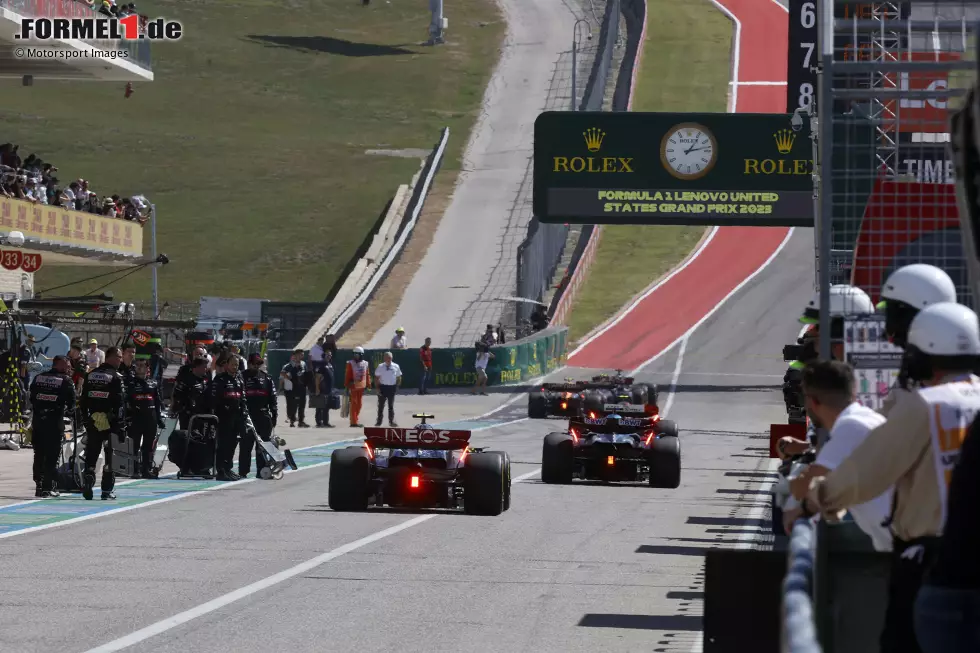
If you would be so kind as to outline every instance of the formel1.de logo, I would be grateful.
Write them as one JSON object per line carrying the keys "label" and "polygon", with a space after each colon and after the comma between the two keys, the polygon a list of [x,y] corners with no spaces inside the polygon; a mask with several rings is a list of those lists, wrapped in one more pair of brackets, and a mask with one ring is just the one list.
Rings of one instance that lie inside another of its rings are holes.
{"label": "formel1.de logo", "polygon": [[178,21],[169,21],[163,18],[148,20],[135,14],[119,18],[113,18],[102,16],[95,16],[88,18],[48,18],[42,17],[22,18],[20,32],[15,34],[15,39],[40,41],[51,40],[66,40],[70,39],[83,41],[102,40],[127,40],[178,41],[182,36],[182,24]]}

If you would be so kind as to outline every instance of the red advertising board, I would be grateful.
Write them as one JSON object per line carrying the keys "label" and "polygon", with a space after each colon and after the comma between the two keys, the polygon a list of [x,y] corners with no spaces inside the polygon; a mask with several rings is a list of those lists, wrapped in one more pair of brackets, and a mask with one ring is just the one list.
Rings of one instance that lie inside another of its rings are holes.
{"label": "red advertising board", "polygon": [[38,271],[42,266],[43,262],[41,254],[33,253],[29,253],[14,249],[15,250],[4,250],[0,251],[0,267],[8,271],[15,271],[19,269],[24,272],[31,273]]}
{"label": "red advertising board", "polygon": [[[897,118],[898,131],[904,133],[945,133],[949,131],[948,123],[949,119],[948,98],[901,98],[897,101],[890,101],[885,104],[887,111],[894,112]],[[928,71],[902,72],[889,75],[894,85],[901,91],[941,91],[948,88],[948,71]],[[916,62],[952,62],[960,60],[961,54],[948,52],[905,52],[900,60]]]}

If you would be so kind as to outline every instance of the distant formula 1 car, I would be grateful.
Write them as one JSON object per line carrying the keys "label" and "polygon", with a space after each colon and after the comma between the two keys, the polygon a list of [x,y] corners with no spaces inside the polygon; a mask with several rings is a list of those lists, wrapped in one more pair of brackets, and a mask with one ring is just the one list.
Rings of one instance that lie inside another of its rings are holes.
{"label": "distant formula 1 car", "polygon": [[540,391],[529,392],[528,417],[532,419],[542,419],[555,416],[569,418],[579,417],[588,412],[601,412],[604,404],[625,401],[632,403],[657,406],[657,389],[655,385],[647,383],[636,383],[632,377],[623,376],[622,371],[618,370],[615,375],[603,374],[597,375],[586,381],[576,381],[569,378],[563,383],[547,383],[542,385]]}
{"label": "distant formula 1 car", "polygon": [[470,431],[441,429],[427,424],[425,419],[435,419],[432,414],[414,414],[422,422],[413,428],[364,428],[365,444],[336,450],[331,454],[328,505],[335,511],[364,511],[369,505],[418,508],[462,508],[468,514],[497,516],[510,508],[511,478],[510,460],[507,453],[469,447]]}
{"label": "distant formula 1 car", "polygon": [[601,415],[570,420],[567,431],[549,433],[543,441],[541,477],[544,483],[571,483],[574,478],[598,480],[609,482],[624,481],[640,482],[647,481],[651,487],[676,488],[680,486],[681,464],[680,443],[676,424],[657,415],[649,416],[645,404],[607,405]]}

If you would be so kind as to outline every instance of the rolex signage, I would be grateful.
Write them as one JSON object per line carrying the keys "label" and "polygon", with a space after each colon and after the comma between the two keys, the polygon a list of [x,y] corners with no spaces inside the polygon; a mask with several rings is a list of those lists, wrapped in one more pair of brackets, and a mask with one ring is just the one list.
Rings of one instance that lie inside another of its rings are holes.
{"label": "rolex signage", "polygon": [[807,120],[792,121],[792,114],[544,112],[536,120],[534,142],[534,214],[544,223],[741,225],[813,226],[813,148]]}

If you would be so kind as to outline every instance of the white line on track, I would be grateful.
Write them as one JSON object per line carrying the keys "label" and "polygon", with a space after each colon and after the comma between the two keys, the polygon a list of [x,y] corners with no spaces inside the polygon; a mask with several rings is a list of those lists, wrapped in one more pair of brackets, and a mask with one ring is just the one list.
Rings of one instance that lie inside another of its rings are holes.
{"label": "white line on track", "polygon": [[[213,612],[233,603],[300,575],[341,556],[438,517],[440,513],[431,513],[422,515],[323,553],[302,563],[202,604],[105,644],[89,650],[85,653],[109,653],[122,650]],[[513,479],[512,484],[517,484],[539,474],[540,468]]]}
{"label": "white line on track", "polygon": [[686,268],[701,255],[718,232],[719,227],[714,226],[708,235],[694,252],[683,264],[674,269],[658,283],[648,289],[638,297],[621,313],[613,320],[593,334],[567,355],[569,359],[581,350],[615,326],[634,310],[649,296]]}
{"label": "white line on track", "polygon": [[691,336],[696,330],[722,308],[725,303],[766,269],[778,256],[788,243],[796,229],[791,227],[784,238],[773,253],[753,272],[728,293],[722,300],[687,331],[660,352],[642,363],[630,373],[634,375],[660,358],[675,346]]}

